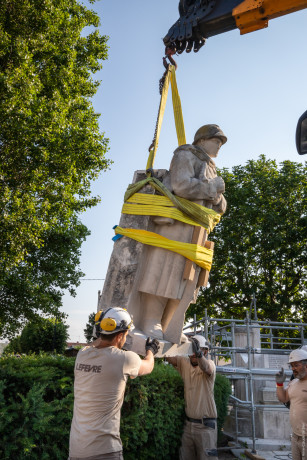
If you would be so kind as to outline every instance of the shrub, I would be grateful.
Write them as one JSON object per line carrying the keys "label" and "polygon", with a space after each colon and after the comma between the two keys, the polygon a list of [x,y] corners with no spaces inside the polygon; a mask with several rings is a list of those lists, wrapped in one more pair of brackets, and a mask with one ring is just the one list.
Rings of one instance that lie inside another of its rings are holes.
{"label": "shrub", "polygon": [[[73,386],[74,358],[46,355],[32,355],[21,357],[8,357],[0,358],[0,440],[0,460],[22,460],[26,459],[37,460],[67,460],[69,436],[73,405]],[[123,443],[125,460],[161,459],[170,460],[178,458],[178,452],[184,420],[183,383],[179,374],[169,365],[157,363],[152,374],[133,380],[128,380],[122,411],[121,436]],[[217,375],[215,393],[219,416],[217,424],[220,428],[227,410],[227,401],[230,388],[227,378]]]}
{"label": "shrub", "polygon": [[4,460],[14,459],[19,460],[29,459],[34,460],[66,460],[68,455],[68,439],[72,414],[73,396],[73,377],[74,359],[57,356],[34,356],[0,358],[0,436],[1,440],[0,449],[0,458]]}
{"label": "shrub", "polygon": [[29,353],[52,352],[63,353],[66,347],[66,343],[68,338],[68,326],[61,321],[54,318],[41,318],[35,322],[29,322],[22,331],[20,336],[14,338],[6,348],[3,354],[7,355],[10,353]]}
{"label": "shrub", "polygon": [[217,420],[218,430],[218,439],[221,439],[222,430],[224,423],[226,417],[228,412],[228,400],[231,393],[231,385],[229,380],[224,376],[220,374],[217,374],[214,389],[214,396],[217,409],[218,416]]}
{"label": "shrub", "polygon": [[125,460],[165,459],[169,460],[178,458],[178,450],[184,422],[183,382],[178,372],[174,370],[172,366],[159,363],[151,374],[128,382],[122,413],[121,438],[124,446]]}

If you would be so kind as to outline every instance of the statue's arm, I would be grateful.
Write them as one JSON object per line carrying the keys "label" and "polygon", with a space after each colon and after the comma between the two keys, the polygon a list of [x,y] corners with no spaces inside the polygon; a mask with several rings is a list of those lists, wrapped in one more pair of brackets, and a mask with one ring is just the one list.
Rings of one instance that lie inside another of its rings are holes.
{"label": "statue's arm", "polygon": [[201,180],[195,177],[195,163],[196,159],[193,154],[185,150],[186,151],[177,151],[173,158],[170,168],[171,183],[172,189],[176,195],[191,200],[200,200],[213,201],[217,199],[218,195],[222,193],[225,188],[223,179],[221,177],[217,177],[209,179]]}

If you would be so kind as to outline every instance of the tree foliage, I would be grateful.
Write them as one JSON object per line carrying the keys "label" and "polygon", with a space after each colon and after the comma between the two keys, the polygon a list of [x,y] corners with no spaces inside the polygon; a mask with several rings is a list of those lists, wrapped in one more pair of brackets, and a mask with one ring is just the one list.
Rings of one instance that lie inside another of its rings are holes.
{"label": "tree foliage", "polygon": [[60,2],[53,0],[30,0],[22,2],[18,0],[3,0],[0,7],[0,160],[1,198],[0,245],[2,268],[9,269],[22,261],[27,253],[29,242],[36,247],[42,246],[45,232],[59,224],[67,224],[73,212],[82,210],[97,203],[97,198],[90,198],[90,181],[109,165],[104,156],[107,144],[103,134],[99,133],[98,114],[94,112],[90,99],[96,92],[98,84],[90,76],[101,68],[100,60],[107,58],[106,38],[96,30],[85,36],[80,35],[85,26],[99,26],[98,15],[82,6],[77,0],[64,0]]}
{"label": "tree foliage", "polygon": [[278,168],[276,162],[261,156],[257,161],[248,161],[245,166],[235,166],[231,171],[224,169],[219,172],[225,181],[228,209],[210,238],[215,244],[213,266],[209,280],[209,287],[202,290],[195,305],[189,309],[189,315],[196,313],[198,318],[203,317],[206,307],[210,316],[243,318],[251,303],[254,292],[256,296],[259,319],[269,319],[277,321],[307,321],[306,277],[307,261],[307,192],[306,165],[288,161],[282,162]]}
{"label": "tree foliage", "polygon": [[[109,162],[105,157],[108,141],[99,130],[98,119],[100,115],[94,112],[91,99],[100,84],[91,76],[102,67],[101,61],[107,58],[107,38],[98,32],[99,16],[76,0],[3,0],[0,4],[0,255],[0,283],[3,288],[0,294],[0,309],[8,301],[8,313],[0,316],[0,330],[9,318],[13,323],[23,315],[31,321],[37,308],[54,314],[59,305],[60,290],[66,288],[73,289],[81,273],[72,267],[77,261],[72,254],[73,248],[79,248],[88,231],[77,221],[78,214],[88,208],[97,204],[99,198],[90,196],[90,183],[102,171],[108,168]],[[68,249],[68,260],[66,264],[64,247],[56,248],[56,241],[61,245],[65,243],[65,239],[71,243]],[[85,27],[89,27],[90,33],[82,32]],[[46,269],[51,261],[51,271]]]}
{"label": "tree foliage", "polygon": [[84,274],[78,267],[81,252],[80,246],[89,233],[86,227],[74,218],[68,228],[63,226],[46,232],[45,236],[44,245],[38,248],[32,245],[23,262],[2,275],[0,290],[0,335],[12,338],[27,320],[33,322],[43,314],[49,314],[61,318],[65,316],[58,311],[61,306],[64,290],[68,290],[71,294],[75,295],[74,287],[80,284],[79,278]]}
{"label": "tree foliage", "polygon": [[95,323],[95,312],[94,312],[89,315],[88,321],[84,330],[84,335],[88,343],[92,342],[93,338],[93,327]]}
{"label": "tree foliage", "polygon": [[25,353],[23,354],[46,352],[64,353],[68,338],[68,326],[61,321],[55,318],[42,318],[32,323],[28,323],[24,328],[19,337],[15,337],[5,349],[3,354],[7,355],[10,353]]}

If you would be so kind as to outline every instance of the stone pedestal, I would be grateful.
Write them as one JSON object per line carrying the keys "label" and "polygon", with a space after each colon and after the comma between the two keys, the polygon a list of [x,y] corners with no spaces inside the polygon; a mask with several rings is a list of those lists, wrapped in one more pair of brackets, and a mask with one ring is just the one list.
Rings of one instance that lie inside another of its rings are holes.
{"label": "stone pedestal", "polygon": [[266,439],[270,439],[289,440],[291,432],[291,428],[289,420],[289,410],[285,406],[281,406],[279,402],[279,406],[274,409],[264,407],[259,409],[258,410],[258,421],[259,425],[256,431],[256,435],[260,438]]}

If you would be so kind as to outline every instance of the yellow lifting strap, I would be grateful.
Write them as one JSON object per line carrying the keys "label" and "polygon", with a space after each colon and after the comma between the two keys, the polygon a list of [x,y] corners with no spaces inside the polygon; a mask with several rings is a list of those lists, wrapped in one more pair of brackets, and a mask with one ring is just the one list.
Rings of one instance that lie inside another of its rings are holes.
{"label": "yellow lifting strap", "polygon": [[[196,210],[198,209],[198,215],[203,217],[203,221],[202,225],[194,219],[187,216],[187,214],[174,207],[174,203],[166,196],[143,194],[145,193],[136,193],[129,198],[122,208],[122,213],[127,214],[142,215],[159,216],[172,218],[193,226],[204,226],[206,230],[209,234],[220,220],[220,215],[211,209],[205,207],[198,204],[194,203]],[[179,202],[183,203],[188,200],[178,197]]]}
{"label": "yellow lifting strap", "polygon": [[158,146],[162,123],[168,94],[169,82],[171,82],[172,94],[173,109],[176,128],[178,143],[179,146],[185,144],[186,144],[186,140],[181,104],[177,86],[175,70],[175,66],[169,65],[166,75],[165,80],[162,91],[159,109],[155,140],[153,148],[150,151],[146,167],[146,170],[151,168],[152,170]]}
{"label": "yellow lifting strap", "polygon": [[199,245],[175,241],[164,237],[158,234],[144,230],[124,228],[116,226],[114,233],[128,237],[144,244],[162,248],[175,252],[194,262],[204,269],[210,271],[213,257],[213,250],[203,247]]}
{"label": "yellow lifting strap", "polygon": [[[126,202],[136,193],[144,187],[148,183],[160,193],[169,198],[175,207],[185,214],[195,222],[209,230],[209,233],[219,221],[221,216],[214,211],[199,205],[186,199],[177,196],[170,192],[164,184],[154,177],[148,177],[143,180],[133,184],[129,185],[125,194],[124,201]],[[208,218],[209,214],[213,219],[213,226],[211,229],[208,222]],[[159,195],[152,195],[152,197],[156,197]],[[192,225],[196,225],[195,223]]]}

